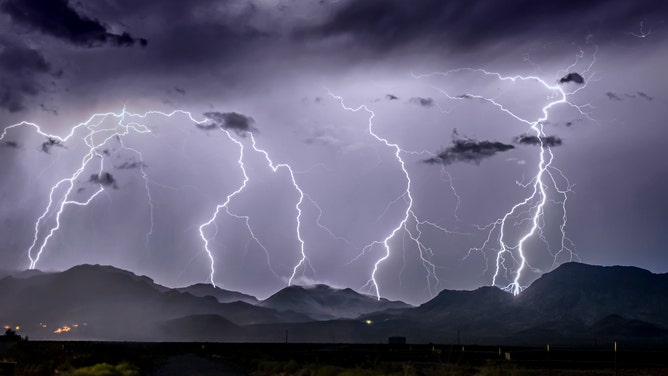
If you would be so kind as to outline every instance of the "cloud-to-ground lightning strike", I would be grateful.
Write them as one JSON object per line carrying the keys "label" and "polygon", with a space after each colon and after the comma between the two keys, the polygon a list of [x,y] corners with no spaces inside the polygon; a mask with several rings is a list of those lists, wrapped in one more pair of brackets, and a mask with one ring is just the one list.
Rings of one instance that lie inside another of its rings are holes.
{"label": "cloud-to-ground lightning strike", "polygon": [[[270,157],[267,151],[258,147],[253,133],[248,132],[252,142],[252,146],[255,151],[262,154],[267,162],[268,166],[275,172],[280,168],[286,169],[288,171],[292,184],[299,195],[299,199],[295,205],[295,209],[297,213],[296,220],[296,234],[300,247],[300,258],[293,268],[292,273],[288,280],[288,285],[291,285],[299,268],[303,266],[306,262],[313,271],[313,268],[306,254],[305,249],[305,242],[303,239],[301,231],[302,227],[301,219],[302,215],[302,204],[305,198],[305,194],[295,179],[295,174],[291,166],[286,163],[275,164]],[[315,203],[310,197],[308,199]]]}
{"label": "cloud-to-ground lightning strike", "polygon": [[[85,200],[72,199],[72,194],[75,184],[85,170],[90,167],[93,160],[100,159],[97,177],[102,175],[105,169],[104,158],[105,151],[100,151],[110,140],[117,139],[121,148],[135,153],[139,159],[138,164],[147,194],[150,211],[150,226],[146,236],[147,245],[154,228],[154,206],[142,153],[136,149],[125,145],[122,138],[132,133],[151,133],[150,127],[127,119],[144,119],[151,115],[170,117],[177,115],[184,115],[191,121],[197,124],[207,123],[210,119],[196,120],[189,111],[177,110],[170,112],[150,111],[140,114],[127,112],[125,108],[119,113],[110,112],[93,114],[88,120],[73,127],[68,134],[62,137],[43,131],[39,125],[25,121],[5,127],[0,137],[2,141],[12,129],[20,127],[33,127],[38,134],[62,145],[73,139],[80,129],[85,129],[86,134],[81,137],[87,149],[78,167],[69,177],[61,179],[51,187],[46,207],[35,223],[33,240],[28,250],[29,268],[35,269],[50,240],[61,227],[61,216],[68,205],[87,206],[106,189],[104,182],[97,182],[99,188]],[[278,277],[271,264],[268,250],[255,234],[250,225],[248,216],[235,214],[229,208],[230,201],[245,189],[249,180],[244,163],[244,144],[233,136],[226,128],[217,127],[234,143],[239,147],[239,157],[237,161],[243,176],[243,180],[237,189],[227,195],[225,201],[217,206],[209,220],[201,224],[198,228],[210,266],[209,280],[215,287],[215,260],[205,230],[209,225],[214,225],[220,210],[224,209],[227,214],[235,218],[244,220],[251,237],[265,253],[270,271]],[[299,194],[299,200],[296,206],[297,212],[297,235],[300,245],[301,257],[295,266],[289,279],[290,284],[293,280],[298,270],[305,262],[310,264],[304,249],[305,244],[301,234],[301,224],[302,204],[305,194],[296,182],[293,170],[287,163],[275,165],[267,152],[256,145],[254,135],[250,133],[253,144],[253,149],[263,154],[273,171],[283,168],[288,169],[293,185]],[[106,119],[117,119],[111,126],[102,126]],[[54,224],[48,227],[45,223],[50,216],[54,216]],[[325,227],[318,223],[319,227]]]}
{"label": "cloud-to-ground lightning strike", "polygon": [[[216,220],[221,209],[225,209],[228,214],[230,214],[228,206],[232,198],[244,190],[249,179],[244,166],[244,147],[242,143],[234,138],[227,130],[221,128],[221,132],[222,130],[230,140],[239,146],[239,157],[237,162],[243,174],[243,180],[240,186],[236,190],[229,194],[227,196],[224,202],[216,206],[216,208],[213,214],[208,221],[199,226],[199,234],[204,244],[204,248],[210,261],[210,282],[215,288],[216,284],[214,279],[215,271],[215,262],[212,251],[209,247],[209,240],[204,233],[205,228],[211,226]],[[252,236],[259,242],[251,231]]]}
{"label": "cloud-to-ground lightning strike", "polygon": [[397,143],[393,143],[375,133],[373,120],[376,115],[374,111],[364,104],[355,108],[347,106],[342,97],[329,92],[330,96],[338,101],[342,108],[347,111],[356,112],[363,111],[369,114],[367,129],[368,133],[379,142],[392,149],[406,180],[406,185],[401,195],[387,205],[390,206],[399,201],[405,201],[406,208],[400,221],[383,240],[376,240],[363,247],[361,252],[353,261],[357,259],[377,245],[382,245],[385,251],[384,255],[374,263],[370,278],[364,287],[371,287],[379,300],[381,296],[380,288],[377,278],[377,274],[382,263],[386,261],[391,255],[390,241],[402,230],[407,234],[417,247],[422,264],[427,273],[426,279],[429,292],[433,297],[433,289],[437,287],[440,282],[436,271],[437,267],[431,260],[434,251],[421,241],[422,233],[420,226],[430,226],[447,233],[452,233],[443,227],[429,221],[419,219],[413,209],[414,198],[411,189],[412,181],[404,160],[402,154],[420,155],[428,152],[405,151]]}
{"label": "cloud-to-ground lightning strike", "polygon": [[[535,174],[527,184],[518,183],[521,187],[531,189],[526,198],[515,204],[500,218],[481,229],[489,231],[483,245],[468,251],[483,251],[488,247],[495,230],[497,235],[496,264],[491,284],[496,285],[503,269],[504,273],[508,273],[507,258],[512,259],[517,266],[511,273],[510,283],[501,287],[517,296],[523,288],[521,282],[522,274],[525,268],[531,268],[526,254],[525,243],[537,234],[543,242],[548,243],[543,234],[542,223],[546,204],[548,200],[548,184],[562,199],[556,202],[560,204],[562,212],[562,221],[559,227],[561,234],[560,250],[553,252],[548,246],[556,264],[559,256],[564,252],[568,252],[570,260],[577,259],[572,241],[566,235],[567,216],[566,209],[566,202],[572,186],[561,170],[552,165],[554,158],[553,150],[544,141],[544,124],[548,120],[550,110],[557,105],[564,104],[576,109],[581,115],[590,117],[584,110],[589,105],[576,105],[568,100],[568,96],[584,88],[586,84],[569,93],[560,84],[550,84],[540,77],[519,75],[507,76],[484,69],[468,68],[461,68],[442,72],[437,72],[412,76],[418,79],[428,78],[436,76],[446,77],[457,73],[466,72],[492,77],[500,81],[516,82],[521,81],[537,83],[553,94],[548,102],[542,109],[542,116],[535,120],[528,120],[516,114],[493,98],[468,93],[455,96],[440,88],[433,87],[451,100],[460,100],[475,98],[492,105],[521,123],[528,125],[539,141],[539,158]],[[506,227],[510,219],[521,217],[520,223],[528,220],[531,224],[530,228],[520,236],[515,244],[508,243]],[[569,66],[566,71],[572,69],[582,57],[582,51],[576,57],[576,62]],[[583,74],[589,73],[595,61],[595,52],[592,61]],[[567,185],[562,189],[556,175]]]}

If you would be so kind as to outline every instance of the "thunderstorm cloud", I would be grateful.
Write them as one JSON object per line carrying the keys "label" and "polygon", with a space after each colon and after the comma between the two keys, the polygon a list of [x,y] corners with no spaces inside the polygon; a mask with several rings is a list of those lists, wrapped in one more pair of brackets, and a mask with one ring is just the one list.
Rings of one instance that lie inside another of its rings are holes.
{"label": "thunderstorm cloud", "polygon": [[432,164],[437,164],[448,165],[459,162],[464,162],[478,164],[484,159],[489,158],[500,152],[511,150],[515,147],[509,144],[505,144],[497,141],[479,141],[467,138],[462,139],[453,137],[452,146],[446,148],[431,158],[424,160],[425,163]]}
{"label": "thunderstorm cloud", "polygon": [[59,140],[49,137],[46,141],[41,144],[40,150],[45,153],[49,154],[52,148],[54,147],[65,148],[65,145]]}
{"label": "thunderstorm cloud", "polygon": [[571,72],[566,75],[560,79],[559,78],[559,83],[562,84],[573,82],[574,83],[580,85],[584,84],[584,78],[579,74],[575,72]]}
{"label": "thunderstorm cloud", "polygon": [[605,93],[608,98],[608,99],[616,101],[622,101],[625,99],[623,98],[631,99],[635,99],[639,98],[643,99],[647,101],[652,101],[654,98],[643,92],[637,90],[636,94],[625,93],[621,94],[613,92],[607,92]]}
{"label": "thunderstorm cloud", "polygon": [[420,97],[413,97],[408,100],[412,103],[417,104],[424,107],[431,107],[434,105],[434,101],[431,97],[426,98]]}
{"label": "thunderstorm cloud", "polygon": [[[597,0],[584,2],[572,0],[553,2],[523,0],[508,2],[489,0],[455,1],[425,0],[418,3],[401,0],[367,0],[346,2],[322,23],[306,28],[297,34],[314,38],[325,38],[348,37],[351,42],[382,51],[425,44],[438,45],[460,50],[471,50],[502,40],[526,41],[536,35],[552,35],[558,38],[585,35],[594,31],[599,38],[614,36],[620,32],[617,25],[634,14],[664,14],[667,9],[665,2],[645,0],[612,4],[603,0]],[[561,26],[566,18],[570,26],[565,31]],[[607,23],[600,22],[601,14],[605,14]]]}
{"label": "thunderstorm cloud", "polygon": [[392,101],[393,100],[398,100],[399,98],[398,96],[391,94],[386,94],[385,98],[388,100]]}
{"label": "thunderstorm cloud", "polygon": [[125,170],[142,168],[147,166],[142,162],[138,161],[135,161],[131,162],[124,162],[118,165],[114,166],[117,169]]}
{"label": "thunderstorm cloud", "polygon": [[119,34],[111,33],[101,21],[88,17],[79,13],[68,0],[52,0],[48,1],[36,0],[5,0],[0,6],[0,10],[11,16],[12,21],[29,28],[50,36],[67,41],[76,45],[91,47],[103,45],[126,46],[131,46],[137,43],[143,47],[147,44],[146,39],[133,37],[126,32]]}
{"label": "thunderstorm cloud", "polygon": [[212,121],[212,123],[207,125],[196,125],[203,129],[212,129],[218,127],[236,132],[239,136],[244,136],[248,133],[255,133],[259,131],[252,125],[256,122],[252,117],[234,112],[228,112],[224,113],[218,112],[207,112],[203,115]]}
{"label": "thunderstorm cloud", "polygon": [[0,109],[4,109],[10,112],[17,112],[25,109],[28,98],[33,97],[40,93],[42,89],[41,79],[51,73],[51,66],[40,52],[31,48],[16,40],[12,40],[0,35]]}
{"label": "thunderstorm cloud", "polygon": [[515,143],[527,145],[541,145],[544,147],[553,147],[562,145],[563,142],[562,139],[557,136],[552,135],[548,136],[543,136],[539,137],[534,135],[523,134],[514,138],[513,140]]}
{"label": "thunderstorm cloud", "polygon": [[622,101],[622,98],[617,94],[613,92],[606,92],[606,96],[611,100],[620,101]]}
{"label": "thunderstorm cloud", "polygon": [[100,174],[95,173],[90,176],[89,182],[94,184],[98,184],[104,187],[111,187],[115,189],[118,188],[116,180],[114,176],[108,172],[104,172]]}
{"label": "thunderstorm cloud", "polygon": [[649,101],[652,101],[654,98],[643,92],[638,91],[637,93],[639,97],[640,97]]}

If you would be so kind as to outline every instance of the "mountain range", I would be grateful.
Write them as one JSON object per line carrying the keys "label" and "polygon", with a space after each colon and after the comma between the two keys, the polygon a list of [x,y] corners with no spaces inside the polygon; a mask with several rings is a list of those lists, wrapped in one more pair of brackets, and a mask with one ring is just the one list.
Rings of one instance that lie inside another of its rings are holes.
{"label": "mountain range", "polygon": [[566,263],[541,277],[516,297],[495,287],[483,287],[470,291],[444,290],[428,302],[416,307],[403,303],[361,294],[351,289],[338,289],[325,285],[286,287],[263,301],[246,294],[202,284],[173,289],[155,283],[152,279],[109,266],[80,265],[62,272],[49,273],[33,271],[16,273],[6,272],[0,280],[0,324],[10,328],[20,327],[19,334],[36,339],[158,341],[336,342],[386,342],[389,336],[405,336],[410,343],[527,344],[559,343],[579,345],[616,340],[642,344],[668,344],[668,274],[655,274],[639,268],[622,266],[603,267],[577,263]]}

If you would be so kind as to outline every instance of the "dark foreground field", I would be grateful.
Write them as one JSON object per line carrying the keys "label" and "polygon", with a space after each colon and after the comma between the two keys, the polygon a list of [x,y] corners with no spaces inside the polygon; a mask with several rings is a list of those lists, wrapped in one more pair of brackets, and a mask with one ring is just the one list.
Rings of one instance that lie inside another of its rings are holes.
{"label": "dark foreground field", "polygon": [[615,354],[612,344],[598,347],[582,348],[548,348],[441,345],[379,345],[309,344],[153,343],[24,341],[15,343],[0,343],[0,357],[4,362],[0,368],[0,375],[221,375],[465,375],[668,375],[668,348],[619,348]]}

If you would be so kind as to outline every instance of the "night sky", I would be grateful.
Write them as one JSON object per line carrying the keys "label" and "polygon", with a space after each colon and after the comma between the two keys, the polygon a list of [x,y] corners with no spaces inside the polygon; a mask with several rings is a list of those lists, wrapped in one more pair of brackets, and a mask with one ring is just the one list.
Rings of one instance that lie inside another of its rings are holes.
{"label": "night sky", "polygon": [[[62,270],[81,263],[108,264],[146,275],[169,287],[209,281],[211,264],[199,229],[209,242],[217,286],[265,297],[287,285],[296,265],[293,284],[322,283],[377,294],[370,279],[377,260],[376,282],[381,296],[421,304],[442,289],[470,289],[493,284],[511,289],[522,262],[518,242],[528,233],[521,250],[527,261],[517,282],[523,287],[563,262],[576,261],[604,265],[630,265],[668,273],[668,197],[667,119],[668,111],[668,5],[663,1],[410,1],[393,0],[251,1],[111,0],[80,2],[61,0],[0,0],[0,130],[0,230],[1,269],[26,269],[47,237],[48,241],[35,266],[42,270]],[[298,211],[306,259],[302,264],[297,228]],[[551,162],[537,182],[541,155]],[[274,161],[275,173],[253,140]],[[209,226],[200,227],[229,199]]]}

